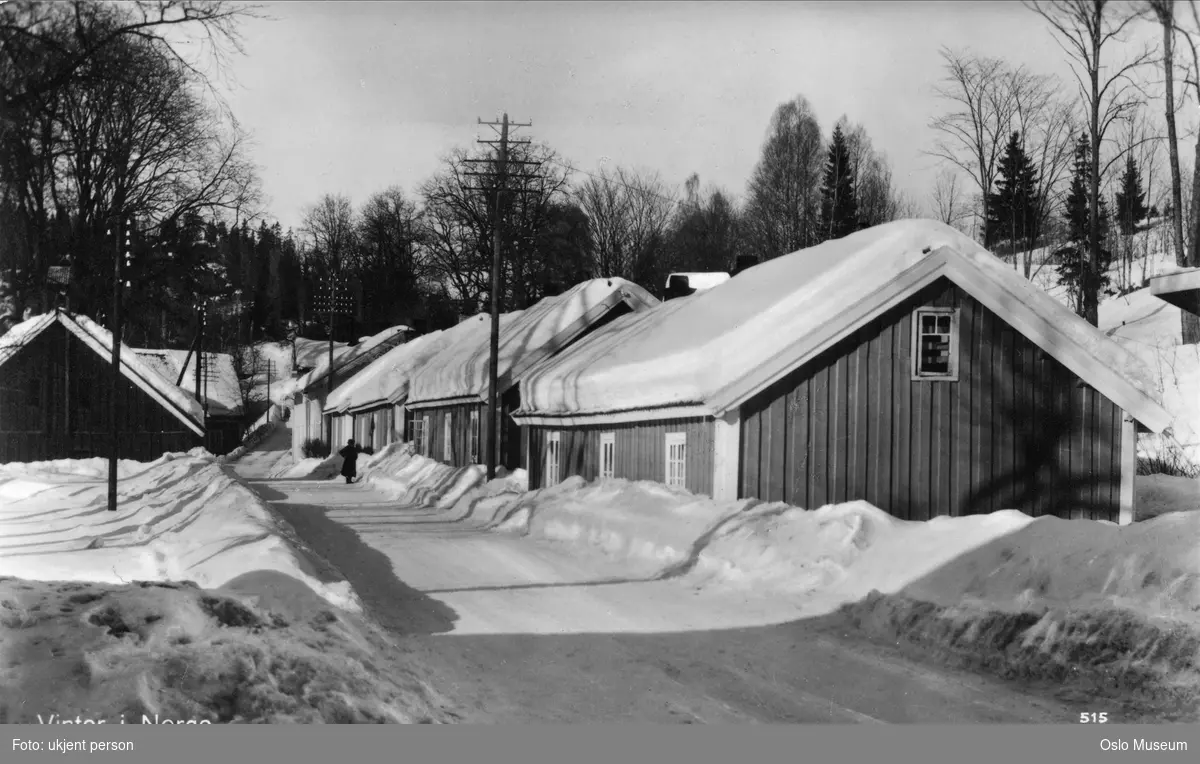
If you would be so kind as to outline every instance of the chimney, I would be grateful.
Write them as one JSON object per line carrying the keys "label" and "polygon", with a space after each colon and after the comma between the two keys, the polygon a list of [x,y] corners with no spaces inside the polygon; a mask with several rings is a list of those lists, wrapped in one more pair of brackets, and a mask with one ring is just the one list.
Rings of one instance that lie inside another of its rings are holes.
{"label": "chimney", "polygon": [[739,255],[736,259],[734,268],[731,272],[731,276],[736,276],[741,272],[750,268],[758,264],[757,258],[751,255]]}

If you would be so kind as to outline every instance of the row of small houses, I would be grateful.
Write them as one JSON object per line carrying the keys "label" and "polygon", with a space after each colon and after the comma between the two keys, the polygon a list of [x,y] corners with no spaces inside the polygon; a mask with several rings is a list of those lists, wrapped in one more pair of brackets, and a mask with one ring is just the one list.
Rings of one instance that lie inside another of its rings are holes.
{"label": "row of small houses", "polygon": [[[500,319],[498,465],[528,470],[531,487],[551,485],[571,475],[658,481],[719,499],[756,498],[810,507],[862,498],[905,520],[1003,510],[1128,522],[1133,518],[1137,432],[1162,432],[1171,422],[1141,361],[964,235],[938,222],[909,220],[882,225],[757,265],[707,289],[661,303],[642,288],[622,279],[595,279]],[[458,467],[485,461],[490,318],[481,314],[450,328],[390,346],[339,379],[330,395],[327,384],[302,384],[296,399],[306,412],[294,443],[330,432],[338,445],[351,438],[376,450],[395,441],[409,442],[424,456]],[[1155,284],[1155,294],[1189,309],[1200,290],[1200,276],[1175,275]]]}
{"label": "row of small houses", "polygon": [[[28,318],[0,337],[0,463],[108,456],[112,430],[113,394],[111,369],[112,333],[86,316],[59,310]],[[216,454],[228,453],[240,443],[244,431],[241,392],[232,359],[226,354],[206,353],[202,378],[195,384],[196,355],[186,351],[129,348],[123,344],[120,355],[121,384],[116,392],[120,457],[148,462],[167,452],[182,452],[201,446]]]}
{"label": "row of small houses", "polygon": [[[1031,513],[1131,522],[1138,431],[1160,432],[1172,422],[1139,360],[956,230],[929,220],[882,225],[757,265],[707,289],[663,302],[625,279],[594,279],[500,319],[498,464],[528,470],[531,486],[550,485],[572,475],[657,481],[721,499],[753,497],[808,507],[862,498],[905,520],[1016,508]],[[445,330],[410,339],[406,327],[395,327],[342,352],[296,380],[292,427],[297,457],[308,439],[356,440],[375,449],[397,441],[411,442],[421,454],[457,467],[485,461],[490,320],[477,315]],[[108,454],[111,334],[86,317],[57,311],[30,319],[0,338],[0,462],[87,457]],[[183,362],[174,351],[123,350],[120,437],[123,457],[143,460],[205,444],[220,412],[205,409],[177,376]],[[1152,292],[1186,310],[1200,311],[1200,269],[1154,279]]]}

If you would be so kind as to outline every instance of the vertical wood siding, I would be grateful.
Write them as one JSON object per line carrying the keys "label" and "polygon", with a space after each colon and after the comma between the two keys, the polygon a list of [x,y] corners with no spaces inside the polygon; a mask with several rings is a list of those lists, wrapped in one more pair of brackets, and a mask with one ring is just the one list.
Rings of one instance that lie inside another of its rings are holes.
{"label": "vertical wood siding", "polygon": [[[55,323],[14,355],[0,370],[0,462],[108,456],[110,429],[109,408],[112,391],[109,359],[100,357],[60,325]],[[130,381],[122,377],[118,395],[121,417],[118,434],[122,458],[144,461],[154,460],[164,453],[186,451],[203,444],[203,439],[187,428],[178,418]]]}
{"label": "vertical wood siding", "polygon": [[[904,519],[922,520],[941,515],[965,515],[1014,508],[1039,515],[1115,520],[1119,519],[1120,429],[1123,412],[967,294],[944,278],[802,367],[742,407],[741,495],[813,508],[826,503],[864,499]],[[913,381],[910,374],[912,311],[926,305],[960,308],[959,381]]]}
{"label": "vertical wood siding", "polygon": [[711,419],[689,418],[650,422],[604,425],[575,426],[563,428],[532,426],[527,428],[530,458],[527,468],[531,487],[543,485],[544,477],[546,432],[560,432],[560,480],[570,476],[579,476],[590,482],[599,476],[600,458],[600,433],[614,432],[614,477],[632,480],[647,480],[663,483],[666,477],[666,456],[665,435],[670,432],[683,432],[687,434],[685,488],[694,493],[711,495],[713,488],[713,444],[714,426]]}

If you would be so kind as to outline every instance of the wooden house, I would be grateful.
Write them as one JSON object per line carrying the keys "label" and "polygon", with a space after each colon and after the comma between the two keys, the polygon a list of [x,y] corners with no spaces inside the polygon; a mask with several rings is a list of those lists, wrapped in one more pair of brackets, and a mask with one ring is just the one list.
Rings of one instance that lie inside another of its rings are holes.
{"label": "wooden house", "polygon": [[327,356],[321,356],[314,368],[304,374],[293,383],[293,409],[290,419],[292,436],[293,456],[297,459],[303,458],[303,444],[310,439],[326,440],[330,423],[324,415],[326,399],[331,388],[335,389],[381,355],[404,342],[411,330],[406,326],[396,326],[372,336],[364,338],[355,345],[344,348],[336,354],[331,365]]}
{"label": "wooden house", "polygon": [[[0,339],[0,462],[107,457],[110,452],[112,378],[111,369],[112,334],[87,317],[58,311],[36,316],[15,326]],[[121,385],[118,394],[118,435],[121,458],[145,461],[156,459],[164,453],[186,451],[204,444],[205,431],[200,403],[153,370],[132,350],[122,345],[120,356]]]}
{"label": "wooden house", "polygon": [[204,447],[213,455],[224,455],[238,447],[245,433],[246,425],[241,386],[232,357],[228,354],[204,352],[204,365],[197,364],[197,354],[175,349],[139,349],[133,350],[142,360],[172,384],[178,383],[183,390],[196,397],[194,392],[197,388],[197,367],[200,367],[199,400],[203,409],[206,434]]}
{"label": "wooden house", "polygon": [[388,351],[335,389],[326,402],[324,413],[333,420],[334,443],[340,445],[352,436],[359,445],[377,451],[392,443],[405,441],[405,408],[411,375],[448,343],[460,338],[464,331],[453,328],[416,337]]}
{"label": "wooden house", "polygon": [[521,384],[522,407],[512,417],[527,428],[531,485],[551,484],[569,475],[655,480],[721,499],[749,497],[810,507],[863,499],[900,518],[918,520],[1015,508],[1026,512],[1127,522],[1132,520],[1137,425],[1157,433],[1170,423],[1139,360],[958,231],[937,222],[908,220],[885,224],[757,265],[710,290],[670,302],[597,333],[524,377]]}
{"label": "wooden house", "polygon": [[[509,415],[520,407],[519,382],[528,370],[624,314],[638,312],[659,304],[656,298],[640,286],[620,278],[586,280],[557,296],[547,297],[527,309],[501,315],[498,356],[498,414],[497,463],[511,470],[525,465],[525,451],[520,428]],[[486,461],[487,429],[480,424],[487,420],[490,343],[490,316],[478,315],[450,330],[463,332],[416,371],[408,384],[406,435],[422,454],[457,467]]]}

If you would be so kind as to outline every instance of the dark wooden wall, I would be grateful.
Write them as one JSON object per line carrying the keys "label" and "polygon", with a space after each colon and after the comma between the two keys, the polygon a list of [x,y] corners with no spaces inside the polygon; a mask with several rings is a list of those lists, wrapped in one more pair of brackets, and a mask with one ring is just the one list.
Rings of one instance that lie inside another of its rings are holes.
{"label": "dark wooden wall", "polygon": [[[814,508],[827,503],[863,499],[901,518],[919,520],[941,515],[965,515],[1014,508],[1035,515],[1047,514],[1117,521],[1119,516],[1121,410],[948,280],[942,279],[773,386],[742,407],[740,495]],[[910,371],[912,311],[924,305],[960,307],[960,381],[912,381]]]}
{"label": "dark wooden wall", "polygon": [[[472,463],[468,456],[468,432],[471,411],[478,411],[479,432],[477,464],[486,462],[487,435],[487,405],[482,403],[464,403],[455,405],[408,410],[405,431],[405,440],[412,440],[411,422],[414,418],[427,415],[429,419],[429,446],[427,454],[432,459],[458,467],[467,466]],[[500,408],[501,423],[499,448],[500,454],[497,464],[512,470],[524,466],[523,431],[509,415],[519,407],[519,398],[515,387],[502,396]],[[452,460],[448,463],[444,458],[444,421],[447,416],[451,417],[452,439]]]}
{"label": "dark wooden wall", "polygon": [[[101,457],[109,455],[111,376],[109,359],[100,357],[59,324],[53,324],[24,347],[0,369],[0,462]],[[119,390],[122,419],[119,430],[120,457],[142,461],[154,460],[166,452],[182,452],[204,444],[202,438],[190,430],[169,411],[123,376]]]}
{"label": "dark wooden wall", "polygon": [[210,417],[206,424],[205,449],[215,455],[225,455],[240,446],[244,434],[244,427],[240,417]]}
{"label": "dark wooden wall", "polygon": [[687,449],[685,487],[691,492],[711,495],[713,484],[713,423],[711,419],[690,418],[661,421],[562,428],[527,427],[531,457],[528,467],[530,487],[542,487],[545,455],[546,432],[560,432],[560,452],[559,459],[561,478],[577,475],[591,482],[599,476],[600,436],[603,432],[614,432],[614,478],[665,482],[666,462],[665,434],[671,432],[686,432]]}

